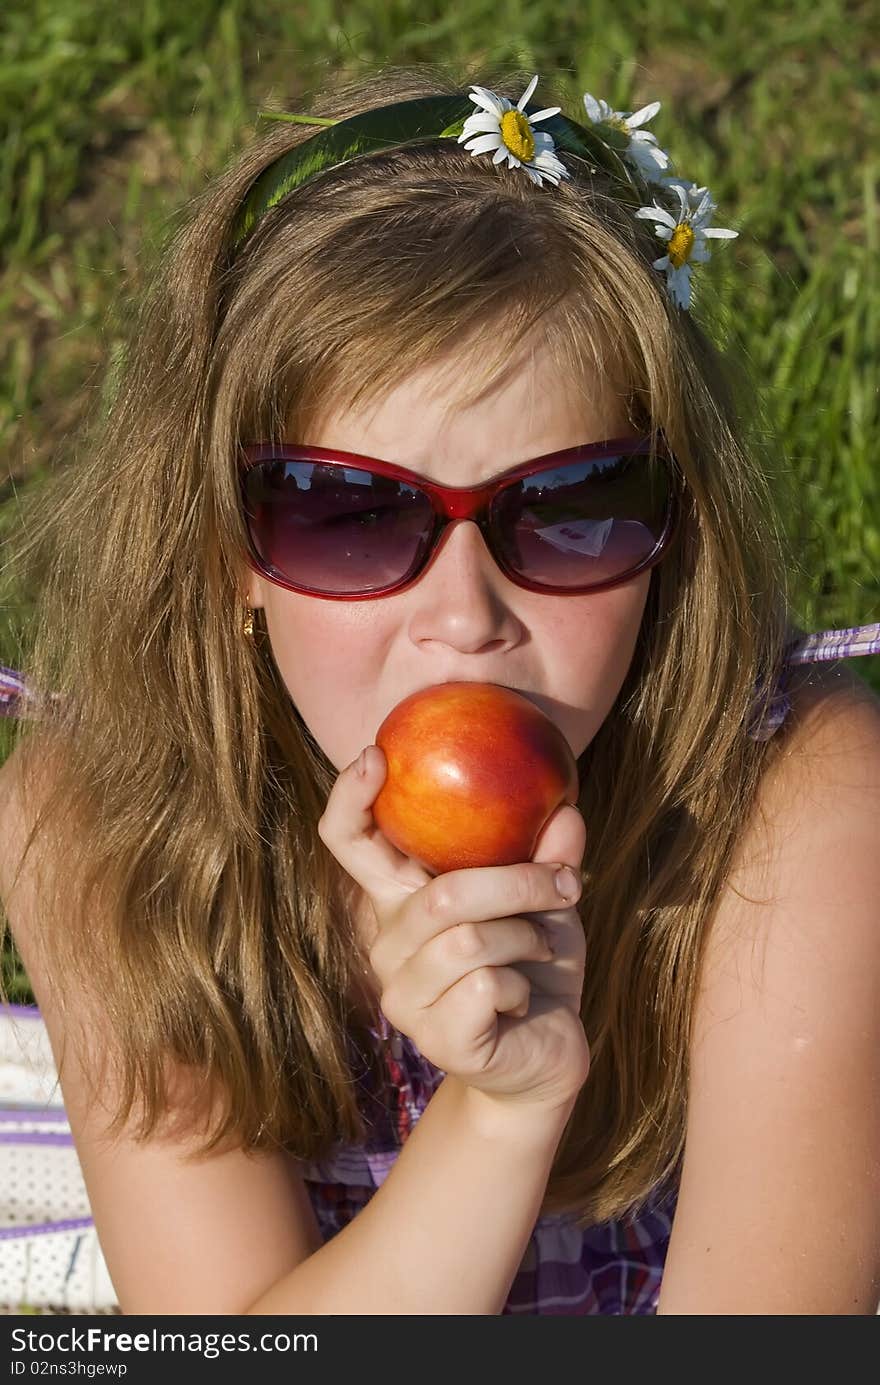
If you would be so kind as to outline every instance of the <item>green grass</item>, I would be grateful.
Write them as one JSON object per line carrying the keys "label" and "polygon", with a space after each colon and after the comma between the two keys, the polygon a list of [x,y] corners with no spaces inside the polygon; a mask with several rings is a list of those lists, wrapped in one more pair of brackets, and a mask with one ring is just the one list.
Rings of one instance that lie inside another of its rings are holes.
{"label": "green grass", "polygon": [[[5,467],[0,479],[0,539],[14,525],[17,497],[61,461],[125,336],[125,302],[138,291],[167,219],[254,133],[258,108],[299,100],[307,89],[376,62],[502,62],[565,79],[574,113],[585,90],[627,111],[658,98],[663,107],[651,126],[682,172],[709,185],[720,207],[715,220],[741,233],[706,269],[719,305],[719,334],[744,349],[808,504],[811,525],[797,597],[797,616],[811,630],[880,620],[880,471],[876,456],[880,407],[873,374],[879,354],[878,201],[880,115],[876,98],[877,43],[871,0],[796,0],[774,7],[761,0],[686,0],[674,7],[656,0],[510,0],[503,6],[475,0],[463,7],[398,0],[360,0],[343,6],[323,0],[174,0],[6,0],[0,32],[0,255],[0,432]],[[0,575],[0,662],[12,664],[31,600],[4,570]],[[853,660],[852,667],[880,692],[880,657]],[[7,752],[9,728],[0,723],[0,759]]]}

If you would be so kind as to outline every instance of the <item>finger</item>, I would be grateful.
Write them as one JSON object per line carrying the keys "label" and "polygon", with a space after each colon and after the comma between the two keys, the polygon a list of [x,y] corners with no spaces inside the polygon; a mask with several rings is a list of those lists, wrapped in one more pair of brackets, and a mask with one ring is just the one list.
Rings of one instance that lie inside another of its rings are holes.
{"label": "finger", "polygon": [[[576,907],[543,913],[540,922],[553,949],[556,960],[551,970],[544,969],[539,976],[530,977],[542,988],[558,994],[580,993],[586,949],[586,941],[582,922]],[[580,811],[572,804],[563,804],[553,813],[540,834],[533,853],[533,860],[538,863],[545,861],[567,863],[582,885],[582,864],[586,841],[586,827]],[[525,974],[530,975],[530,968],[525,968]]]}
{"label": "finger", "polygon": [[[428,1033],[435,1048],[452,1049],[462,1054],[461,1065],[477,1071],[489,1061],[496,1045],[499,1014],[523,1018],[528,1012],[531,989],[526,978],[513,967],[485,967],[469,973],[447,991],[436,1004],[423,1012],[420,1028]],[[424,1047],[432,1045],[423,1039]]]}
{"label": "finger", "polygon": [[372,744],[337,776],[318,826],[318,835],[341,865],[378,905],[385,906],[395,903],[430,880],[428,873],[408,856],[392,845],[376,825],[371,808],[385,780],[388,763],[380,747]]}
{"label": "finger", "polygon": [[401,965],[433,938],[458,924],[477,924],[570,905],[580,892],[580,881],[574,880],[574,888],[562,893],[557,882],[557,867],[552,864],[523,863],[509,866],[464,868],[435,877],[405,900],[393,921],[377,938],[371,963],[379,976],[388,965],[387,959],[393,958],[395,967]]}
{"label": "finger", "polygon": [[506,966],[530,961],[540,967],[553,959],[553,952],[539,922],[518,918],[505,918],[479,924],[466,923],[453,926],[432,939],[399,968],[390,983],[389,991],[405,993],[408,1005],[423,1009],[434,1004],[468,973],[486,966]]}
{"label": "finger", "polygon": [[557,862],[569,864],[580,878],[586,842],[586,826],[580,811],[573,805],[565,803],[555,810],[541,830],[532,854],[532,860],[538,862]]}

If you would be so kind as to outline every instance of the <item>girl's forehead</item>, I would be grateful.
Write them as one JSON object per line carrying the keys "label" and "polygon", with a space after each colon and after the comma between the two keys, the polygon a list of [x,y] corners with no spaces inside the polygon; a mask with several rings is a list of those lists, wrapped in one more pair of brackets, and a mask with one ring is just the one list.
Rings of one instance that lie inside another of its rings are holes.
{"label": "girl's forehead", "polygon": [[522,463],[570,448],[626,435],[631,431],[625,403],[614,394],[580,398],[557,385],[529,397],[515,378],[481,402],[458,411],[448,408],[442,398],[427,396],[414,380],[361,411],[342,409],[329,413],[291,440],[386,461],[449,485],[478,485]]}
{"label": "girl's forehead", "polygon": [[371,394],[350,402],[340,388],[320,390],[321,404],[305,411],[292,404],[287,416],[288,440],[343,447],[343,442],[331,442],[329,434],[357,434],[395,443],[405,438],[411,455],[421,440],[434,451],[439,438],[451,435],[460,440],[487,430],[500,437],[514,431],[538,434],[574,428],[580,442],[589,436],[610,437],[627,430],[631,390],[615,373],[588,368],[575,374],[562,368],[542,339],[520,343],[497,368],[480,376],[480,364],[469,352],[428,363],[376,387]]}

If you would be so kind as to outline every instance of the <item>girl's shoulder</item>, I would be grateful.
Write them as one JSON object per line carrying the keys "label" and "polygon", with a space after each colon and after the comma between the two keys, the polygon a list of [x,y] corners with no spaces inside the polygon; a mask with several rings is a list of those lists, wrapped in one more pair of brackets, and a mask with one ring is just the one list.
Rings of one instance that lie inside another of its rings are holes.
{"label": "girl's shoulder", "polygon": [[833,663],[808,662],[789,666],[786,693],[789,704],[781,753],[769,761],[763,795],[776,794],[774,808],[783,812],[792,789],[827,775],[833,780],[836,765],[845,774],[847,757],[860,759],[864,752],[868,771],[880,751],[880,697],[851,664],[842,661]]}
{"label": "girl's shoulder", "polygon": [[826,869],[834,869],[834,841],[849,828],[854,842],[862,841],[880,813],[880,697],[849,662],[810,662],[790,664],[786,681],[787,714],[776,736],[775,753],[768,756],[750,818],[746,821],[736,847],[713,931],[722,932],[725,916],[736,913],[736,891],[783,885],[779,874],[791,870],[800,853],[814,870],[820,860]]}
{"label": "girl's shoulder", "polygon": [[878,1292],[871,1278],[880,1232],[880,1204],[877,1199],[876,1140],[880,1111],[875,1059],[880,1043],[880,935],[877,930],[880,866],[880,699],[853,670],[836,664],[798,669],[789,686],[791,714],[759,788],[755,809],[738,842],[705,939],[691,1033],[686,1144],[676,1221],[660,1301],[660,1312],[874,1312]]}

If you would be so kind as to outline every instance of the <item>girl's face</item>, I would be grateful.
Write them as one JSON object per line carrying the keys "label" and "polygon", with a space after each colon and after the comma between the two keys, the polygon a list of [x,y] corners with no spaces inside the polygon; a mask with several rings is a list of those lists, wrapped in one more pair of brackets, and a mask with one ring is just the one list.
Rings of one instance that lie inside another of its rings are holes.
{"label": "girl's face", "polygon": [[[263,607],[274,660],[294,703],[326,757],[340,771],[374,740],[382,720],[403,697],[428,686],[454,680],[491,682],[523,692],[557,723],[577,756],[586,748],[613,706],[630,665],[650,583],[650,570],[609,591],[576,595],[530,593],[509,581],[495,564],[474,521],[456,521],[435,561],[409,590],[373,600],[329,600],[287,591],[249,570],[245,580],[249,604]],[[577,399],[559,380],[543,342],[523,353],[501,380],[469,407],[455,408],[455,393],[438,391],[436,368],[416,373],[373,406],[356,412],[335,406],[312,424],[306,436],[285,439],[353,452],[396,463],[444,484],[476,486],[520,463],[558,450],[633,433],[622,395],[600,377]]]}

